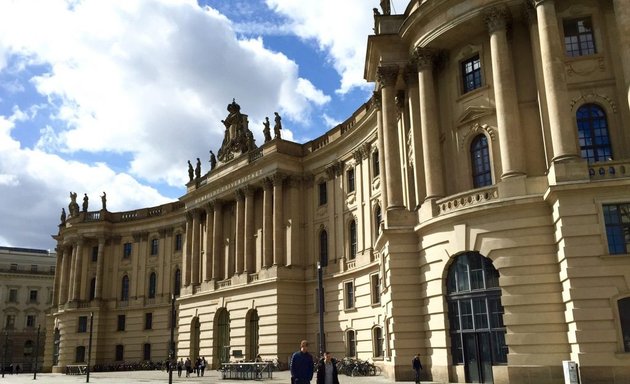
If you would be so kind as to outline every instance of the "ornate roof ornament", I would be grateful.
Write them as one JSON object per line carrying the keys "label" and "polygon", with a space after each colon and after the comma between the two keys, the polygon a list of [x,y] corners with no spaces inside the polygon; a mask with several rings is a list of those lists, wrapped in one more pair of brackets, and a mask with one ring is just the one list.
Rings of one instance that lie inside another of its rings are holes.
{"label": "ornate roof ornament", "polygon": [[247,115],[240,113],[241,107],[234,100],[227,106],[228,116],[222,122],[225,128],[224,138],[220,149],[217,154],[218,160],[224,163],[230,161],[236,156],[251,151],[257,147],[253,138],[253,134],[248,127],[248,120]]}

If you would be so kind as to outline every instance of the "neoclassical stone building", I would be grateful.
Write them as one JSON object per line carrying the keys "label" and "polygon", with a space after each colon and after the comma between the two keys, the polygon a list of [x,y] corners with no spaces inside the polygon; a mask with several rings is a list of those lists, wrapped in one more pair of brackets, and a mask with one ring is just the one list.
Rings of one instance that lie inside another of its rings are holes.
{"label": "neoclassical stone building", "polygon": [[191,172],[186,194],[171,204],[128,212],[78,212],[78,206],[60,227],[54,310],[49,318],[59,349],[47,349],[46,362],[56,370],[85,358],[87,317],[94,313],[94,362],[167,358],[171,293],[177,296],[177,357],[205,356],[214,366],[235,356],[287,359],[301,338],[319,341],[317,265],[323,265],[325,345],[336,357],[351,356],[374,360],[391,379],[410,380],[410,357],[419,352],[423,357],[425,379],[447,382],[554,383],[562,381],[562,361],[576,361],[583,382],[627,383],[630,379],[630,75],[630,2],[623,0],[412,0],[403,15],[391,15],[386,5],[375,14],[375,35],[369,36],[364,77],[375,86],[374,96],[347,120],[311,142],[300,144],[269,137],[259,148],[254,145],[247,118],[234,101],[230,106],[218,165],[205,174]]}

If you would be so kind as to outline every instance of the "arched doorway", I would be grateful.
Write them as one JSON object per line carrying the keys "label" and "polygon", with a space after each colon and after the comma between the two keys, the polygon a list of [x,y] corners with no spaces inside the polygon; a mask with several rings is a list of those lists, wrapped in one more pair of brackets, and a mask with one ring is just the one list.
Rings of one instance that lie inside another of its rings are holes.
{"label": "arched doorway", "polygon": [[246,319],[247,319],[246,338],[247,342],[246,349],[246,356],[248,360],[254,360],[259,353],[259,317],[256,309],[253,309],[248,312]]}
{"label": "arched doorway", "polygon": [[505,328],[503,322],[503,308],[501,304],[501,291],[499,285],[499,274],[492,264],[491,260],[475,252],[467,252],[457,257],[448,270],[447,287],[447,299],[449,311],[451,346],[451,351],[454,364],[463,364],[465,369],[466,382],[477,383],[493,383],[492,365],[506,364],[508,349],[505,343]]}
{"label": "arched doorway", "polygon": [[221,363],[229,361],[230,353],[230,322],[229,313],[226,308],[220,308],[215,315],[214,338],[214,343],[213,364],[215,368],[219,368]]}
{"label": "arched doorway", "polygon": [[200,337],[201,333],[200,326],[200,321],[198,317],[194,317],[192,320],[191,325],[190,348],[190,357],[193,362],[196,361],[199,356],[200,350]]}

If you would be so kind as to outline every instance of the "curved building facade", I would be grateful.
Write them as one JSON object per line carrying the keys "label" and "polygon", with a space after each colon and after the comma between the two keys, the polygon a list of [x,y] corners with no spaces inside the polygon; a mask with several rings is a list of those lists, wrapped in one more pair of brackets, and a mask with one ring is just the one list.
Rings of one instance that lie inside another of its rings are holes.
{"label": "curved building facade", "polygon": [[447,382],[554,383],[563,380],[563,360],[576,361],[583,382],[627,383],[630,375],[630,136],[629,86],[630,82],[630,3],[622,0],[507,0],[427,0],[410,2],[403,15],[390,15],[387,6],[375,15],[375,35],[369,36],[364,77],[375,85],[374,95],[345,122],[305,145],[270,137],[257,149],[239,105],[231,104],[218,165],[204,174],[191,175],[186,194],[172,204],[129,212],[75,212],[60,226],[54,309],[49,319],[51,334],[45,362],[55,370],[80,362],[88,342],[83,319],[94,313],[93,363],[106,363],[121,360],[165,359],[168,352],[170,295],[177,295],[177,357],[204,357],[215,366],[230,359],[287,359],[304,337],[319,349],[318,266],[322,267],[325,344],[334,355],[373,359],[392,380],[411,380],[411,356],[423,355],[424,379]]}

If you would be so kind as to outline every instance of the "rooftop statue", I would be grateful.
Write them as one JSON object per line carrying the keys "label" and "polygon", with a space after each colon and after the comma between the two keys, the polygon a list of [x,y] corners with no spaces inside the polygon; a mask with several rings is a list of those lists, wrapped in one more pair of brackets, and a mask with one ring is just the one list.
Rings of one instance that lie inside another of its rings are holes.
{"label": "rooftop statue", "polygon": [[85,192],[83,200],[82,209],[83,212],[87,212],[88,210],[88,203],[89,199],[86,193]]}
{"label": "rooftop statue", "polygon": [[77,197],[77,193],[75,192],[70,192],[70,197],[71,201],[68,207],[69,209],[69,213],[70,217],[77,216],[79,213],[79,206],[77,202],[76,201]]}
{"label": "rooftop statue", "polygon": [[197,160],[195,170],[195,178],[198,179],[201,177],[201,163],[199,158],[197,158]]}
{"label": "rooftop statue", "polygon": [[274,134],[274,138],[279,139],[281,138],[281,134],[280,132],[282,128],[281,119],[280,114],[279,116],[278,112],[274,112],[275,116]]}
{"label": "rooftop statue", "polygon": [[263,123],[264,129],[263,127],[264,141],[266,143],[272,140],[270,128],[270,122],[268,117],[265,117],[265,121]]}
{"label": "rooftop statue", "polygon": [[60,218],[61,223],[62,225],[65,224],[66,220],[66,213],[64,208],[62,208],[62,212]]}
{"label": "rooftop statue", "polygon": [[106,193],[107,192],[103,191],[103,195],[101,196],[102,204],[102,210],[106,211]]}
{"label": "rooftop statue", "polygon": [[189,159],[188,162],[188,169],[189,181],[193,181],[194,175],[194,170],[192,165]]}
{"label": "rooftop statue", "polygon": [[209,158],[210,165],[210,169],[211,171],[215,169],[217,160],[216,161],[216,157],[212,150],[209,151],[210,155],[210,160]]}
{"label": "rooftop statue", "polygon": [[248,128],[248,122],[247,115],[241,114],[239,105],[234,100],[227,106],[228,116],[222,122],[225,127],[224,139],[217,155],[219,161],[226,162],[232,159],[236,155],[243,154],[256,147],[252,140],[248,138],[253,136]]}

